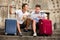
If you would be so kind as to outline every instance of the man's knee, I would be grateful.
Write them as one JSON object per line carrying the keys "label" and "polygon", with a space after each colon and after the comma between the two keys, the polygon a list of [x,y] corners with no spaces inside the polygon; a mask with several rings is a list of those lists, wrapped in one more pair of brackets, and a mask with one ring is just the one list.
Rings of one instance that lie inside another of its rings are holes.
{"label": "man's knee", "polygon": [[33,20],[33,23],[36,23],[36,20]]}

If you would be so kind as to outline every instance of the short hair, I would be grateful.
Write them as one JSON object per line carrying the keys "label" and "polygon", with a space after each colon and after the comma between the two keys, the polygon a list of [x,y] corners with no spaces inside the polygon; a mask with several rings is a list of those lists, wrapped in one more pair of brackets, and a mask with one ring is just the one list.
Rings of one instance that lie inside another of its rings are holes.
{"label": "short hair", "polygon": [[29,5],[27,3],[23,3],[22,6],[22,10],[23,8],[24,7],[26,6],[24,5]]}
{"label": "short hair", "polygon": [[41,8],[41,6],[37,4],[35,7],[37,7]]}

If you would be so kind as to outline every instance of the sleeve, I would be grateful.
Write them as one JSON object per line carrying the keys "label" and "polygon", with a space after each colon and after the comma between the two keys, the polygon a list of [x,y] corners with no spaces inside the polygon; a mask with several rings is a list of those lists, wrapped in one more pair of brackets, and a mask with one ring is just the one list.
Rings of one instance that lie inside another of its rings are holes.
{"label": "sleeve", "polygon": [[15,13],[18,14],[18,10],[15,10]]}
{"label": "sleeve", "polygon": [[29,18],[34,19],[35,16],[33,11],[31,14],[31,17]]}
{"label": "sleeve", "polygon": [[22,12],[20,11],[22,10],[16,10],[15,13],[16,11],[17,18],[21,19],[23,16]]}

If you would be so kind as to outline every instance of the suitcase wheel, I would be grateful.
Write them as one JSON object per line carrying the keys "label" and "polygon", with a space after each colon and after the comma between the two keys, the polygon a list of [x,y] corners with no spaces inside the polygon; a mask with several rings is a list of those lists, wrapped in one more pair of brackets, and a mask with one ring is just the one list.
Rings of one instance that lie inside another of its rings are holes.
{"label": "suitcase wheel", "polygon": [[4,34],[7,35],[7,33]]}
{"label": "suitcase wheel", "polygon": [[17,33],[13,34],[16,35],[17,35]]}

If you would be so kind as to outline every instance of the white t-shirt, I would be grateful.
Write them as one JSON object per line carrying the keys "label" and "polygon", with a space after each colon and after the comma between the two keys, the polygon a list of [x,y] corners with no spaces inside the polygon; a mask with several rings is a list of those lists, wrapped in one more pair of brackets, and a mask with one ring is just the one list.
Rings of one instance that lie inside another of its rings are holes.
{"label": "white t-shirt", "polygon": [[22,11],[22,10],[17,10],[15,11],[17,15],[17,20],[21,25],[25,20],[23,19],[23,15],[24,17],[29,15],[30,14],[26,11],[24,14]]}
{"label": "white t-shirt", "polygon": [[[34,10],[31,14],[31,18],[32,20],[36,20],[36,22],[39,22],[39,19],[45,19],[46,15],[44,12],[39,12],[37,15],[37,12],[36,14]],[[40,17],[42,18],[39,18]]]}

